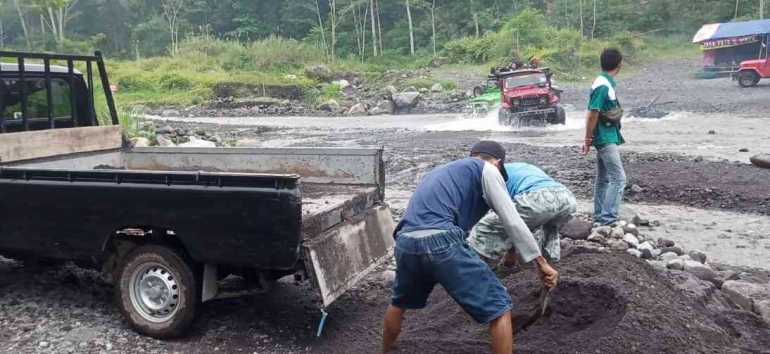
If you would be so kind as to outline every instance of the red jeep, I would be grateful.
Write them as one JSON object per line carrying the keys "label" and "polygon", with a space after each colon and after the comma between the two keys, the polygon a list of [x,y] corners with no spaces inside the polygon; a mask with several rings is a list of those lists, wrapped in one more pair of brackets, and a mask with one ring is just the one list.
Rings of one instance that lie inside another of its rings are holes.
{"label": "red jeep", "polygon": [[761,78],[766,78],[770,77],[770,65],[767,58],[764,59],[752,60],[741,62],[739,71],[733,75],[733,80],[737,80],[741,87],[752,87],[758,84]]}
{"label": "red jeep", "polygon": [[566,112],[560,103],[561,91],[552,86],[552,75],[548,68],[498,72],[498,76],[501,89],[501,106],[498,116],[500,125],[518,127],[537,123],[544,127],[548,124],[566,124]]}

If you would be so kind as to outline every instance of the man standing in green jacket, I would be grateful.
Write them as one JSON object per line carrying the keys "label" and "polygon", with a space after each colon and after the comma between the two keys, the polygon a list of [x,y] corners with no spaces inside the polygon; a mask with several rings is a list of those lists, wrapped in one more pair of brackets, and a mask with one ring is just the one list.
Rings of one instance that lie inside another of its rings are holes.
{"label": "man standing in green jacket", "polygon": [[584,157],[590,151],[591,145],[597,149],[597,177],[595,185],[594,202],[594,209],[595,223],[601,225],[615,225],[619,220],[619,209],[626,183],[626,176],[619,152],[619,146],[625,143],[620,131],[621,127],[620,121],[606,118],[619,111],[620,106],[615,90],[616,84],[614,77],[621,71],[623,58],[621,53],[616,49],[606,49],[600,57],[602,72],[599,77],[594,81],[587,110],[585,140],[581,148],[581,153]]}

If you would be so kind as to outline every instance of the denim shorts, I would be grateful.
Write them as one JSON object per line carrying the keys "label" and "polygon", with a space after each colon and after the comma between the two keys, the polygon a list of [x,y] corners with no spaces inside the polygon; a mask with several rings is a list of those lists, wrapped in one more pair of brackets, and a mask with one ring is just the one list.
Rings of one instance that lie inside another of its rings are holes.
{"label": "denim shorts", "polygon": [[392,305],[404,309],[421,309],[426,307],[428,298],[436,284],[440,284],[455,301],[478,323],[489,323],[512,309],[513,302],[507,290],[488,266],[465,241],[464,233],[459,227],[427,236],[417,237],[399,234],[396,241],[395,254],[397,268],[395,281],[393,285]]}

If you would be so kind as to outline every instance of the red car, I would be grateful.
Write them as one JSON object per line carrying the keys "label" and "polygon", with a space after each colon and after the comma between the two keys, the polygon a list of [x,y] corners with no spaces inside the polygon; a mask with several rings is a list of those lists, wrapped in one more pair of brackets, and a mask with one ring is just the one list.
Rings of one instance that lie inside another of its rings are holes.
{"label": "red car", "polygon": [[733,80],[737,80],[741,87],[751,87],[756,86],[761,79],[770,77],[770,65],[767,58],[763,59],[755,60],[750,60],[742,62],[741,63],[739,71],[733,75]]}
{"label": "red car", "polygon": [[564,125],[566,121],[566,112],[560,103],[561,97],[561,90],[554,88],[551,80],[552,75],[547,67],[540,69],[530,69],[502,72],[498,73],[501,90],[501,105],[498,116],[500,125],[511,126],[521,126],[538,124],[544,126],[548,124],[559,124]]}

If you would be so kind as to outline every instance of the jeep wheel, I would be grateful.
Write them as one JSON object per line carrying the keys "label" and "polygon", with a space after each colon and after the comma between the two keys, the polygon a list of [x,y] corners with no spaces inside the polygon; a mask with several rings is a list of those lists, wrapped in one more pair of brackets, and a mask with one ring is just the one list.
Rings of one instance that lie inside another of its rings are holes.
{"label": "jeep wheel", "polygon": [[557,108],[556,119],[554,123],[554,124],[565,125],[566,125],[566,111],[564,107],[558,104]]}
{"label": "jeep wheel", "polygon": [[508,126],[509,122],[507,117],[507,113],[505,109],[501,108],[498,111],[498,122],[500,126]]}
{"label": "jeep wheel", "polygon": [[760,81],[760,77],[755,72],[751,71],[745,71],[740,73],[738,78],[738,82],[740,86],[746,88],[755,86]]}
{"label": "jeep wheel", "polygon": [[475,86],[473,90],[473,98],[478,97],[482,95],[486,92],[486,87],[482,86]]}
{"label": "jeep wheel", "polygon": [[155,338],[162,339],[180,336],[193,322],[199,300],[197,278],[190,263],[183,255],[169,247],[157,245],[144,245],[133,250],[121,261],[116,271],[115,295],[120,310],[127,321],[136,332]]}

